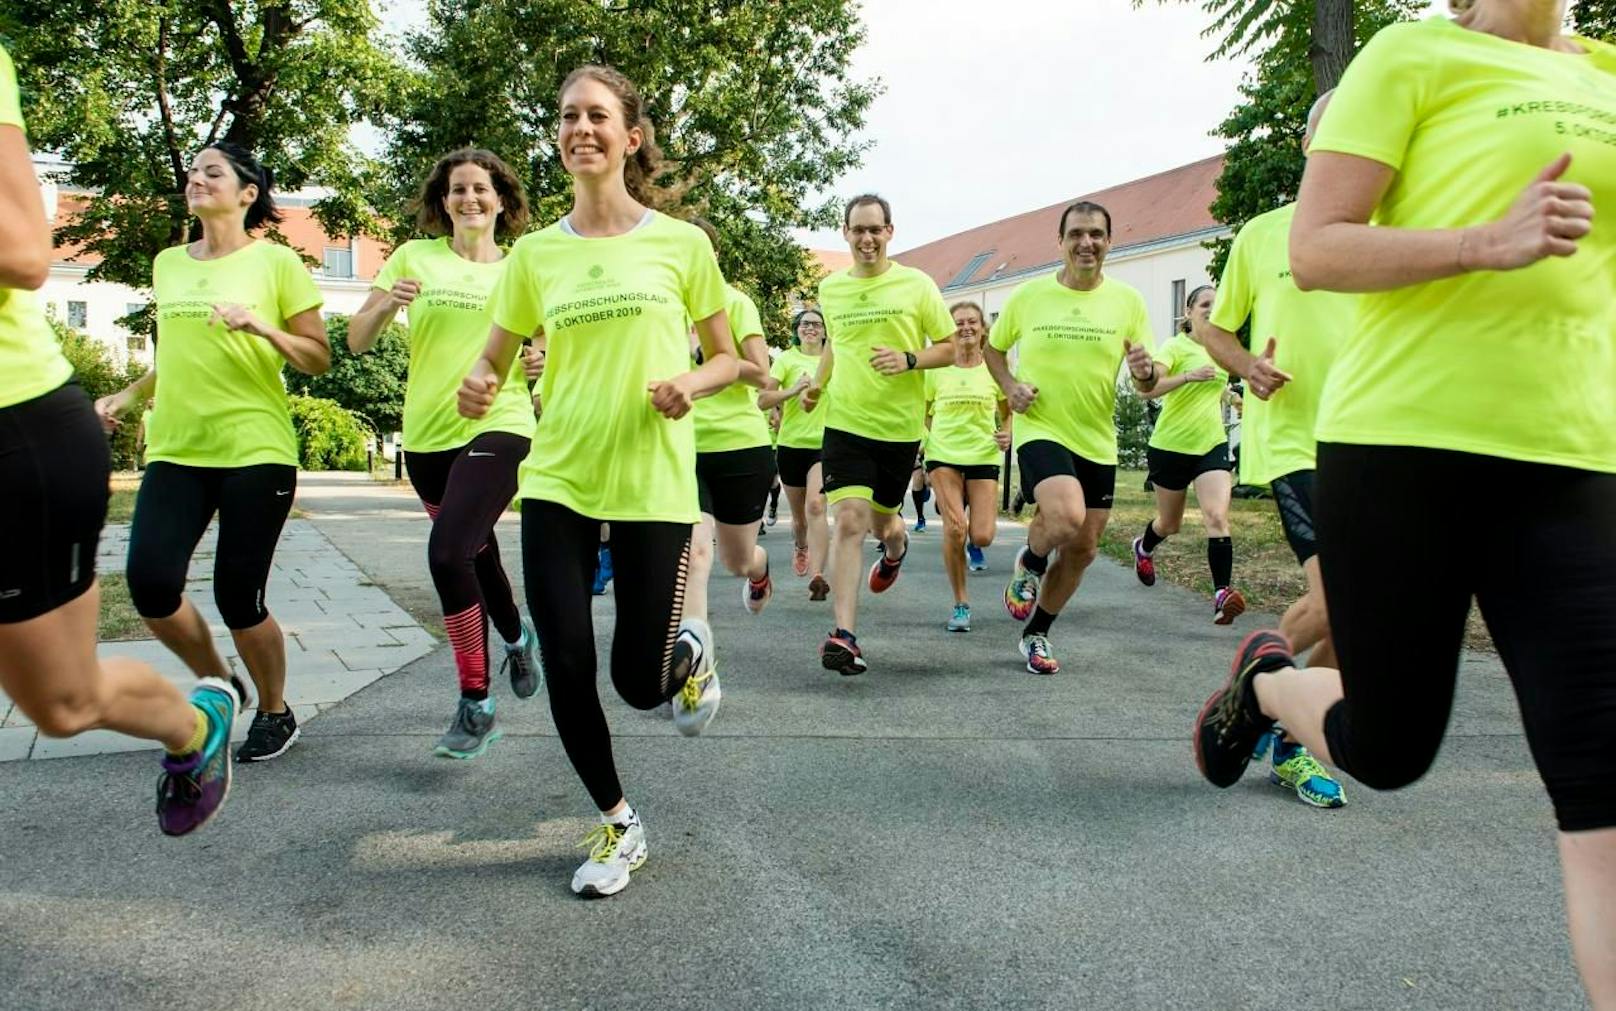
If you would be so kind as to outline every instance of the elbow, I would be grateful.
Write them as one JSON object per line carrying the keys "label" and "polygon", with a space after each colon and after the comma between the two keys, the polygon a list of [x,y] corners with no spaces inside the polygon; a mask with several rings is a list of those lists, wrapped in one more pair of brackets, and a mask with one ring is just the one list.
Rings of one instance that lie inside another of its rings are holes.
{"label": "elbow", "polygon": [[1323,266],[1316,251],[1318,247],[1315,237],[1317,233],[1293,232],[1289,247],[1289,263],[1293,282],[1299,290],[1306,291],[1318,290],[1326,285],[1326,277],[1321,273]]}
{"label": "elbow", "polygon": [[40,289],[49,277],[50,263],[48,252],[42,253],[26,250],[14,250],[0,261],[0,285],[6,288],[32,291]]}
{"label": "elbow", "polygon": [[305,366],[299,368],[303,373],[312,377],[316,377],[324,374],[330,370],[332,362],[332,357],[329,349],[312,356]]}

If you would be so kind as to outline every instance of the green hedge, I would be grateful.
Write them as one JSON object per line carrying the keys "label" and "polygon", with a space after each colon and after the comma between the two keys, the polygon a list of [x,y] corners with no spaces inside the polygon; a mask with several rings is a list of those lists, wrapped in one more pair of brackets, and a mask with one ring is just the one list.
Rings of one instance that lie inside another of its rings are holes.
{"label": "green hedge", "polygon": [[364,471],[367,465],[367,447],[374,440],[371,431],[357,415],[331,400],[292,393],[289,397],[293,425],[298,437],[300,465],[305,470]]}
{"label": "green hedge", "polygon": [[[52,317],[50,324],[65,356],[74,368],[76,380],[92,400],[118,392],[143,375],[146,367],[135,362],[125,367],[118,365],[107,347],[61,321]],[[135,450],[138,414],[127,418],[110,440],[112,467],[117,470],[135,469]]]}

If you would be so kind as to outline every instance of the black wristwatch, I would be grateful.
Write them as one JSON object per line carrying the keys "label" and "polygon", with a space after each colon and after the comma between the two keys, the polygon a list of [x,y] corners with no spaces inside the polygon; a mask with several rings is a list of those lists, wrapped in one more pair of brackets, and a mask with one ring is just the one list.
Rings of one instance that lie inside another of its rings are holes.
{"label": "black wristwatch", "polygon": [[917,356],[912,352],[905,352],[905,356],[907,363],[908,370],[916,370],[918,363]]}

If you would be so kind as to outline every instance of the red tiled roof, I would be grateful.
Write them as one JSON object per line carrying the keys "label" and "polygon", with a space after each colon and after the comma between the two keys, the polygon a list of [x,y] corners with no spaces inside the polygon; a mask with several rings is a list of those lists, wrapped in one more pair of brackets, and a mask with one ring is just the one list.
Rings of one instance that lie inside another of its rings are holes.
{"label": "red tiled roof", "polygon": [[809,255],[816,263],[820,270],[822,275],[827,275],[851,266],[852,262],[852,254],[846,250],[809,249]]}
{"label": "red tiled roof", "polygon": [[[1222,154],[1171,170],[970,229],[893,256],[895,260],[929,273],[940,287],[950,287],[1040,268],[1061,259],[1056,235],[1060,210],[1079,199],[1090,200],[1107,208],[1113,217],[1113,251],[1218,227],[1208,208],[1216,196],[1215,181],[1222,171]],[[964,277],[960,275],[979,255],[992,252]]]}

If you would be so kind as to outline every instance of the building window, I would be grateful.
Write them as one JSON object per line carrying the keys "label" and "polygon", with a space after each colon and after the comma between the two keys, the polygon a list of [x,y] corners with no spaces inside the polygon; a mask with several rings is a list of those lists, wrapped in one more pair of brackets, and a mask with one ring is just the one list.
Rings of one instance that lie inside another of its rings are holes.
{"label": "building window", "polygon": [[83,301],[75,301],[69,300],[67,304],[67,321],[70,326],[79,329],[87,328],[87,303]]}
{"label": "building window", "polygon": [[1172,294],[1171,317],[1173,321],[1172,329],[1174,333],[1178,332],[1186,317],[1185,306],[1187,296],[1186,285],[1186,280],[1180,279],[1172,282]]}
{"label": "building window", "polygon": [[143,335],[132,335],[127,338],[127,347],[130,352],[143,352],[147,349],[148,343],[147,337]]}
{"label": "building window", "polygon": [[962,268],[957,275],[944,286],[945,288],[965,284],[971,279],[993,254],[994,250],[990,250],[977,255]]}
{"label": "building window", "polygon": [[325,246],[324,250],[323,271],[326,276],[338,278],[350,278],[354,277],[353,252],[351,246]]}

